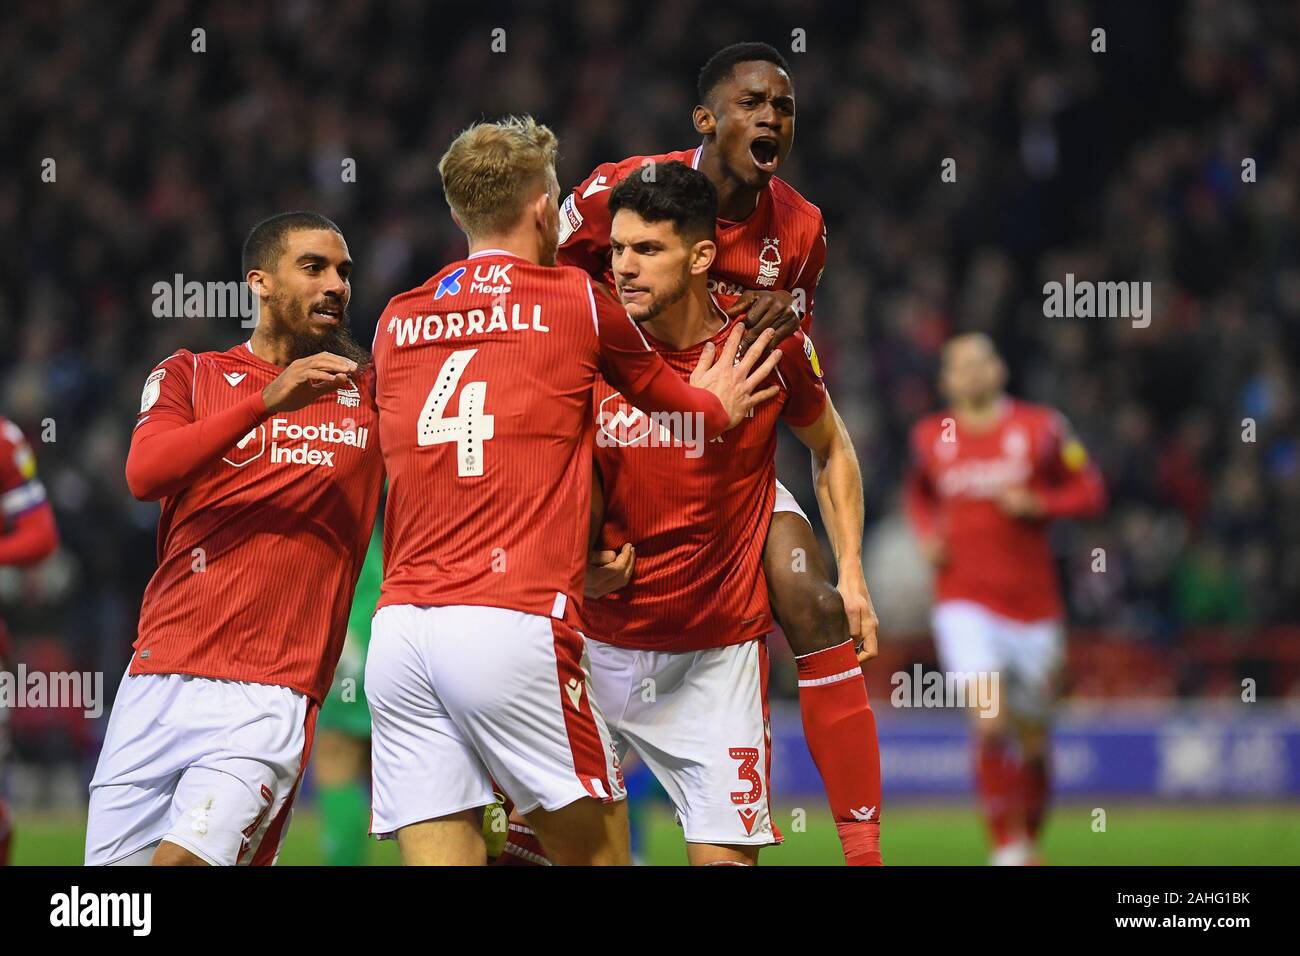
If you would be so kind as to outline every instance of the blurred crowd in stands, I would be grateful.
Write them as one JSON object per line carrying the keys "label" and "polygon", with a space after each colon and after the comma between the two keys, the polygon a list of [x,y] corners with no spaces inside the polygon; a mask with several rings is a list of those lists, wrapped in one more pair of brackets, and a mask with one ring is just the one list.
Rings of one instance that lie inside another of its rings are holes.
{"label": "blurred crowd in stands", "polygon": [[[987,330],[1009,360],[1014,394],[1061,408],[1106,474],[1112,505],[1104,520],[1056,529],[1073,623],[1172,662],[1207,628],[1222,646],[1247,647],[1300,620],[1300,247],[1300,6],[1230,0],[1166,3],[919,0],[915,3],[703,2],[466,5],[299,0],[264,5],[218,0],[130,7],[68,1],[12,7],[0,36],[0,137],[8,144],[0,186],[0,410],[27,430],[61,523],[63,552],[37,571],[0,573],[0,604],[20,647],[109,673],[109,692],[128,659],[141,592],[153,570],[157,506],[132,500],[122,472],[141,387],[152,365],[178,347],[227,349],[248,336],[238,317],[156,318],[155,282],[239,280],[239,245],[252,224],[277,210],[314,208],[341,225],[356,263],[351,321],[365,343],[389,294],[420,282],[465,248],[441,197],[435,162],[454,132],[479,117],[530,111],[561,137],[560,183],[567,190],[601,161],[692,146],[695,72],[712,51],[735,40],[768,40],[790,58],[798,108],[794,153],[780,174],[824,211],[830,248],[812,328],[835,400],[855,439],[867,482],[868,573],[889,640],[926,633],[926,575],[898,506],[908,427],[939,402],[934,383],[940,345],[954,330]],[[1148,328],[1120,318],[1045,318],[1043,283],[1079,279],[1152,282],[1155,308]],[[780,475],[813,510],[805,457],[783,445]],[[1151,685],[1168,694],[1207,692],[1186,675]]]}

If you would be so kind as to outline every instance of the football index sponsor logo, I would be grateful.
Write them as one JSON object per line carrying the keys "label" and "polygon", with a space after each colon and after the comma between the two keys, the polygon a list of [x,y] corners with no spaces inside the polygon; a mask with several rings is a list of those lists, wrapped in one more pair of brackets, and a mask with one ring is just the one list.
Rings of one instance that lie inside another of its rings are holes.
{"label": "football index sponsor logo", "polygon": [[[222,460],[234,467],[242,467],[259,458],[267,451],[267,424],[270,425],[271,463],[334,467],[337,449],[328,450],[312,447],[312,443],[343,445],[363,449],[367,448],[369,431],[367,427],[356,427],[351,419],[345,419],[342,426],[331,421],[318,425],[303,425],[290,422],[282,418],[275,418],[245,434]],[[284,442],[296,442],[300,444],[290,445]]]}
{"label": "football index sponsor logo", "polygon": [[148,936],[151,932],[152,894],[147,892],[124,893],[90,892],[83,893],[74,884],[67,893],[56,893],[51,898],[50,926],[55,927],[128,927],[134,936]]}
{"label": "football index sponsor logo", "polygon": [[[327,450],[311,447],[312,442],[339,444],[365,449],[368,441],[368,427],[345,429],[338,426],[332,421],[319,425],[300,425],[277,418],[271,421],[271,463],[283,463],[334,466],[334,456],[337,450]],[[292,447],[277,443],[285,440],[302,443]]]}
{"label": "football index sponsor logo", "polygon": [[603,400],[597,414],[596,444],[601,447],[683,447],[687,458],[694,459],[702,456],[705,443],[704,415],[698,413],[686,414],[679,412],[656,412],[648,414],[627,402],[620,394],[616,393]]}

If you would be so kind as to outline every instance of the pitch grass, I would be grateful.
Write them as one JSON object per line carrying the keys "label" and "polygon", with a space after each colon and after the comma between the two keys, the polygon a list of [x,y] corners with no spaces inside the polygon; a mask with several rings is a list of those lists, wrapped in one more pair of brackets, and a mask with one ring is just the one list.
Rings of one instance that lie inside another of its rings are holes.
{"label": "pitch grass", "polygon": [[[1094,806],[1058,807],[1048,825],[1042,847],[1048,864],[1101,865],[1243,865],[1300,863],[1300,807],[1284,806],[1213,808],[1157,808],[1104,803],[1106,831],[1093,832]],[[978,816],[967,807],[888,808],[883,831],[885,861],[892,865],[977,865],[986,862],[984,835]],[[78,816],[19,814],[14,851],[16,864],[78,865],[82,862],[84,818]],[[763,850],[762,865],[842,865],[834,824],[823,810],[808,812],[805,826],[799,827],[794,809],[780,808],[776,820],[787,837],[784,846]],[[657,808],[646,813],[645,842],[640,854],[643,861],[655,865],[685,864],[685,853],[679,830],[668,812]],[[281,865],[313,865],[321,863],[318,818],[311,807],[296,814],[280,861]],[[400,862],[394,842],[371,842],[370,861],[374,866]]]}

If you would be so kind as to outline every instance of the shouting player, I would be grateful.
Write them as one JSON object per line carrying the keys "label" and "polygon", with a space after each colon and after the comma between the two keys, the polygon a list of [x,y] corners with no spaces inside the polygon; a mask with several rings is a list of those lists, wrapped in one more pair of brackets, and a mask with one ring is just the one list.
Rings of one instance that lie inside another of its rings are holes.
{"label": "shouting player", "polygon": [[[601,545],[615,551],[635,548],[635,575],[620,589],[584,604],[593,691],[621,753],[630,747],[654,772],[675,803],[692,865],[756,863],[761,847],[781,840],[770,811],[766,635],[772,624],[761,558],[775,493],[776,422],[783,418],[813,453],[823,485],[824,516],[838,553],[858,555],[862,531],[862,486],[856,458],[827,396],[811,341],[798,331],[779,345],[785,357],[775,375],[780,395],[696,456],[662,434],[606,384],[597,390],[595,412],[599,432],[595,460],[605,501]],[[706,176],[678,162],[660,163],[654,182],[629,176],[610,193],[612,266],[620,299],[659,352],[683,379],[689,375],[706,343],[722,344],[734,326],[707,290],[708,274],[716,249],[717,194]],[[850,651],[839,671],[807,675],[830,694],[861,687],[861,671]],[[852,719],[852,692],[846,695],[845,717]]]}
{"label": "shouting player", "polygon": [[[43,485],[37,476],[35,457],[21,430],[7,419],[0,417],[0,566],[25,566],[37,563],[57,550],[59,542],[56,522]],[[13,833],[12,817],[7,804],[7,769],[9,755],[8,708],[0,703],[0,866],[8,865]],[[0,671],[10,665],[9,634],[0,619]]]}
{"label": "shouting player", "polygon": [[940,388],[950,407],[918,422],[911,434],[913,469],[906,488],[907,511],[925,553],[937,572],[933,625],[941,667],[953,674],[998,674],[999,697],[994,706],[971,710],[976,740],[975,775],[994,849],[991,858],[994,864],[1017,865],[1036,862],[1036,841],[1043,823],[1049,792],[1048,716],[1064,648],[1063,607],[1047,532],[1051,518],[1095,516],[1105,508],[1105,491],[1101,476],[1059,412],[1005,396],[1006,369],[988,336],[971,332],[951,339],[942,351]]}
{"label": "shouting player", "polygon": [[602,373],[639,407],[690,417],[702,442],[739,423],[750,409],[776,394],[775,387],[754,391],[775,369],[779,352],[758,363],[770,331],[738,363],[739,329],[721,349],[708,349],[687,385],[653,351],[624,309],[579,269],[555,267],[559,189],[554,169],[557,142],[551,131],[526,117],[470,126],[450,146],[438,165],[453,217],[469,240],[469,255],[389,302],[378,322],[374,347],[382,447],[390,485],[384,527],[384,580],[365,674],[372,717],[373,833],[396,836],[407,864],[483,864],[486,858],[480,811],[495,802],[493,779],[510,795],[556,863],[627,863],[630,857],[623,789],[605,723],[588,690],[579,621],[586,553],[593,431],[589,415],[593,390]]}
{"label": "shouting player", "polygon": [[[727,310],[729,317],[743,316],[751,331],[773,327],[780,337],[811,327],[814,295],[826,259],[826,234],[821,212],[775,174],[793,148],[795,100],[788,64],[779,52],[765,43],[736,43],[717,52],[700,71],[693,123],[703,142],[693,149],[602,164],[566,198],[561,211],[560,262],[577,265],[611,285],[609,191],[628,176],[651,179],[660,163],[677,160],[706,174],[718,193],[716,252],[709,270],[709,290],[738,298]],[[764,565],[773,610],[798,660],[800,705],[807,743],[824,783],[848,863],[869,862],[878,857],[880,794],[872,784],[879,759],[877,737],[866,689],[828,691],[810,675],[841,672],[876,655],[877,621],[855,549],[838,554],[838,586],[832,585],[812,526],[794,498],[778,481],[773,515],[764,551]]]}
{"label": "shouting player", "polygon": [[274,863],[311,745],[317,710],[328,689],[343,645],[350,605],[376,512],[382,477],[369,357],[350,337],[347,318],[352,262],[338,226],[313,212],[273,216],[252,229],[242,252],[246,279],[261,301],[260,320],[250,340],[224,352],[178,352],[158,365],[147,379],[126,466],[127,483],[136,499],[163,501],[158,534],[158,568],[145,591],[131,664],[118,692],[90,792],[85,861],[89,864],[221,865]]}

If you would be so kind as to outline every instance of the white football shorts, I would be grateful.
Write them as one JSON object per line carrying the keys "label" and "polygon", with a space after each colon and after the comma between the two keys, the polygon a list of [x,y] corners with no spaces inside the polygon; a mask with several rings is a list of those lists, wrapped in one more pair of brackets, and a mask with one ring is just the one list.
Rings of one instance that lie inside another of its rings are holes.
{"label": "white football shorts", "polygon": [[622,776],[606,726],[587,682],[582,634],[562,621],[524,612],[481,606],[421,607],[396,605],[381,607],[374,618],[364,681],[372,717],[373,834],[386,838],[407,825],[494,803],[493,779],[525,815],[540,806],[550,812],[587,796],[606,802],[625,798]]}
{"label": "white football shorts", "polygon": [[797,514],[811,525],[807,515],[793,495],[781,482],[777,479],[773,513],[790,512]]}
{"label": "white football shorts", "polygon": [[765,638],[724,647],[684,653],[633,650],[587,639],[592,691],[606,718],[621,760],[630,748],[646,763],[672,799],[687,842],[716,845],[768,845],[781,842],[781,835],[773,823],[770,802],[770,736],[767,691],[768,660]]}
{"label": "white football shorts", "polygon": [[212,865],[273,865],[290,819],[298,784],[310,752],[318,706],[303,694],[281,686],[171,674],[125,675],[119,687],[90,791],[85,858],[86,865],[147,864],[157,843],[164,840],[187,849]]}
{"label": "white football shorts", "polygon": [[1064,660],[1064,631],[1061,621],[1054,619],[1025,622],[1004,617],[973,601],[951,600],[938,603],[931,614],[939,661],[944,671],[952,673],[997,673],[1006,705],[1012,713],[1034,718],[1046,718],[1055,695],[1055,681]]}

